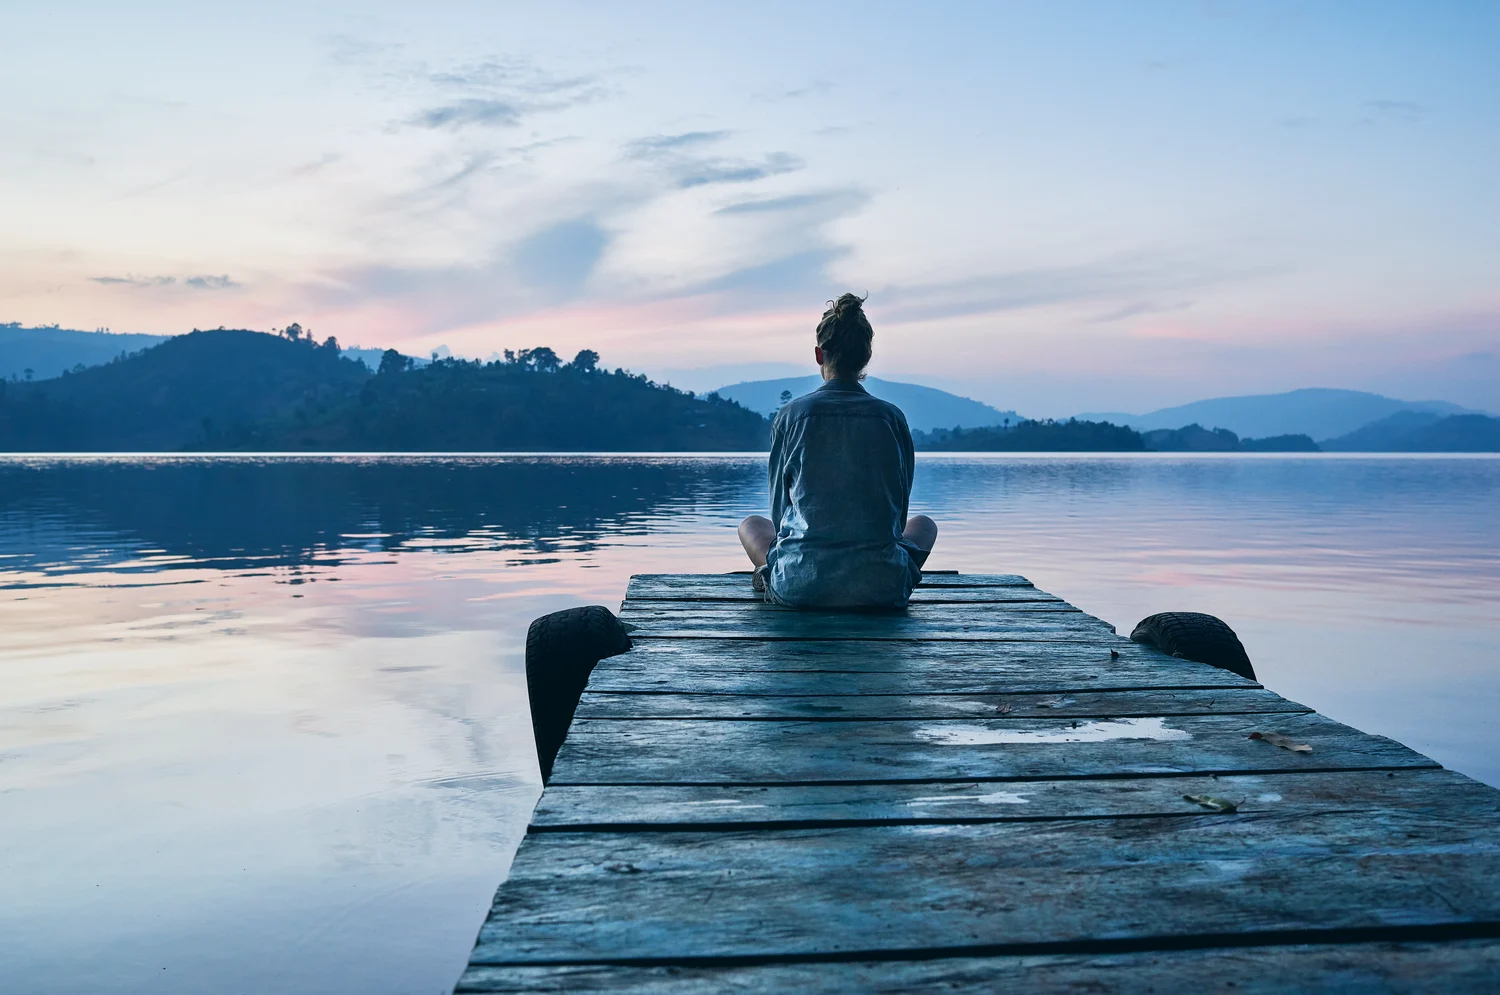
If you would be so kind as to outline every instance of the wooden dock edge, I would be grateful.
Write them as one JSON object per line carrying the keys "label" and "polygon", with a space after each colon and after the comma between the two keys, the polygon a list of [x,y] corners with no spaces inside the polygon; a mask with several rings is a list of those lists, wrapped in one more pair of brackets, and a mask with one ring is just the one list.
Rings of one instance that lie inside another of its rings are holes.
{"label": "wooden dock edge", "polygon": [[1500,990],[1500,794],[1391,740],[1349,728],[1244,678],[1125,641],[1107,624],[1012,575],[931,575],[904,614],[879,616],[787,611],[757,599],[742,575],[644,575],[633,577],[619,617],[633,627],[634,648],[595,667],[506,883],[501,885],[456,992],[943,991],[1138,992],[1376,992]]}

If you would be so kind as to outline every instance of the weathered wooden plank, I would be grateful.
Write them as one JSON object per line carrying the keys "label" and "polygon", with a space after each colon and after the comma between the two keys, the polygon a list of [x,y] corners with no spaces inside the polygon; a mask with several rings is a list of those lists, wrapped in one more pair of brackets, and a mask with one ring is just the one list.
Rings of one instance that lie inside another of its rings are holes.
{"label": "weathered wooden plank", "polygon": [[[962,604],[989,604],[1036,603],[1067,604],[1056,596],[1030,587],[972,587],[941,586],[937,587],[918,587],[912,593],[910,601],[915,604],[943,603]],[[767,604],[763,595],[753,590],[747,582],[743,588],[727,589],[723,591],[683,593],[674,597],[629,597],[624,600],[630,603],[660,603],[673,604],[682,602],[712,604]]]}
{"label": "weathered wooden plank", "polygon": [[835,720],[989,718],[1112,718],[1198,714],[1308,712],[1312,709],[1260,688],[1236,689],[1123,691],[1117,692],[1078,691],[1067,694],[793,695],[749,695],[585,692],[575,712],[575,718],[610,719],[816,719]]}
{"label": "weathered wooden plank", "polygon": [[949,604],[945,603],[919,604],[900,610],[873,612],[799,609],[759,600],[741,602],[725,600],[687,599],[665,600],[629,599],[622,604],[622,613],[628,612],[636,623],[643,619],[723,619],[733,623],[744,619],[773,617],[785,620],[805,620],[822,621],[846,618],[906,618],[921,621],[947,622],[955,619],[976,620],[1005,619],[1019,614],[1043,613],[1048,617],[1066,618],[1077,615],[1094,619],[1061,599],[1031,599],[1002,602]]}
{"label": "weathered wooden plank", "polygon": [[724,967],[677,966],[652,968],[587,965],[535,967],[471,967],[454,993],[608,992],[620,995],[697,995],[704,992],[832,994],[857,991],[885,995],[937,991],[951,995],[986,995],[998,991],[1024,991],[1047,995],[1109,992],[1124,995],[1191,995],[1229,990],[1246,995],[1281,995],[1314,988],[1323,995],[1382,995],[1500,991],[1500,940],[1481,939],[1439,943],[1369,943],[1221,948],[1117,954],[942,958],[937,960],[830,962]]}
{"label": "weathered wooden plank", "polygon": [[922,642],[870,640],[825,641],[683,640],[640,640],[630,652],[602,660],[590,678],[591,691],[676,691],[690,688],[699,693],[777,694],[875,694],[1053,692],[1091,688],[1200,687],[1259,687],[1255,683],[1218,668],[1167,656],[1159,651],[1107,635],[1074,643],[974,641]]}
{"label": "weathered wooden plank", "polygon": [[[727,583],[685,585],[662,583],[656,578],[632,578],[625,601],[679,601],[764,603],[764,596],[754,590],[749,576],[727,578]],[[912,593],[911,600],[916,603],[996,603],[1019,602],[1060,602],[1061,598],[1026,584],[960,586],[956,584],[919,585]]]}
{"label": "weathered wooden plank", "polygon": [[[1042,692],[1060,694],[1096,688],[1103,690],[1128,690],[1136,688],[1231,688],[1256,686],[1233,675],[1206,667],[1191,673],[1151,671],[1118,673],[1093,665],[1059,666],[1044,674],[1024,674],[1009,670],[909,673],[775,672],[728,671],[718,674],[666,668],[654,672],[636,668],[596,671],[589,689],[602,692],[638,692],[671,691],[688,685],[705,694],[760,695],[870,695],[981,694]],[[691,677],[691,685],[684,684],[683,677]]]}
{"label": "weathered wooden plank", "polygon": [[[809,782],[1043,779],[1157,774],[1228,773],[1433,766],[1437,764],[1394,741],[1361,732],[1316,714],[1201,716],[1092,720],[990,719],[906,721],[702,721],[577,719],[560,751],[551,777],[554,784],[702,783],[761,784]],[[1313,747],[1310,753],[1295,752],[1246,738],[1251,731],[1276,731]]]}
{"label": "weathered wooden plank", "polygon": [[980,948],[993,952],[1043,952],[1038,945],[1137,940],[1159,946],[1189,938],[1297,931],[1310,943],[1318,933],[1435,924],[1500,924],[1500,793],[1475,789],[1441,813],[1372,810],[1353,820],[1340,812],[955,825],[892,826],[706,833],[528,833],[475,947],[472,964],[732,957],[775,958]]}
{"label": "weathered wooden plank", "polygon": [[1106,665],[1122,670],[1151,665],[1158,669],[1192,673],[1213,668],[1167,655],[1156,648],[1127,641],[1109,633],[1094,632],[1075,640],[1039,639],[980,643],[866,640],[812,641],[721,639],[642,642],[627,652],[603,659],[600,668],[697,666],[703,670],[870,672],[926,673],[935,670],[961,670],[989,671],[998,668],[1029,672],[1044,670],[1056,663],[1073,661]]}
{"label": "weathered wooden plank", "polygon": [[783,786],[548,786],[530,819],[533,831],[559,831],[583,828],[621,830],[762,825],[873,824],[883,822],[969,822],[1191,815],[1203,815],[1211,810],[1186,798],[1190,795],[1210,796],[1236,803],[1239,813],[1313,813],[1339,810],[1353,819],[1372,810],[1393,809],[1431,813],[1446,811],[1474,789],[1471,779],[1443,769],[1091,780],[1036,781],[998,786],[994,782]]}
{"label": "weathered wooden plank", "polygon": [[[755,600],[761,600],[751,589],[751,577],[747,572],[732,574],[638,574],[631,577],[627,587],[626,599],[698,597],[715,598],[729,596],[738,597],[743,593],[750,592]],[[957,574],[925,574],[917,590],[928,592],[949,588],[980,590],[987,588],[1024,588],[1040,594],[1027,578],[1016,575]]]}
{"label": "weathered wooden plank", "polygon": [[792,639],[803,640],[852,639],[957,640],[1073,639],[1105,636],[1115,632],[1109,624],[1062,603],[1028,603],[986,606],[929,604],[914,605],[899,613],[863,613],[796,610],[763,603],[745,604],[698,602],[628,602],[621,608],[620,620],[636,628],[631,637],[682,638]]}

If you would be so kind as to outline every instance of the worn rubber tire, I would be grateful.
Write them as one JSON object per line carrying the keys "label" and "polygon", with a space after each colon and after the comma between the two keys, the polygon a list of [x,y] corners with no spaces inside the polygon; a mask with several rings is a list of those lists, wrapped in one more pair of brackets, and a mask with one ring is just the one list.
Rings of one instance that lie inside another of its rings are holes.
{"label": "worn rubber tire", "polygon": [[565,738],[579,700],[592,670],[599,660],[628,650],[631,644],[624,626],[606,607],[594,605],[555,612],[533,620],[528,630],[526,648],[527,689],[538,758],[544,784],[549,780],[554,760]]}
{"label": "worn rubber tire", "polygon": [[1226,623],[1212,615],[1192,612],[1164,612],[1147,617],[1137,624],[1130,636],[1132,641],[1153,645],[1172,655],[1224,669],[1251,680],[1256,680],[1253,667],[1239,638]]}

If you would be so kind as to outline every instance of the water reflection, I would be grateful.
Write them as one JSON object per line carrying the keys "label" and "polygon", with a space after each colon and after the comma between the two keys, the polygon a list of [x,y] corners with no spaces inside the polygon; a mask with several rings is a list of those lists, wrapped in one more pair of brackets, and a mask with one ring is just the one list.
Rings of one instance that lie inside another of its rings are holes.
{"label": "water reflection", "polygon": [[[576,603],[617,603],[630,573],[738,570],[734,524],[765,505],[762,459],[669,457],[0,459],[0,854],[6,886],[0,921],[8,989],[29,992],[441,992],[456,976],[539,790],[521,674],[524,631],[531,617]],[[1266,684],[1348,723],[1395,737],[1463,771],[1500,784],[1500,528],[1500,459],[923,457],[914,502],[943,526],[933,567],[1021,573],[1120,627],[1168,608],[1210,611],[1232,621]]]}
{"label": "water reflection", "polygon": [[144,572],[209,565],[224,570],[341,562],[341,552],[413,549],[509,550],[533,562],[563,548],[587,552],[601,535],[640,532],[647,517],[667,507],[677,509],[743,497],[761,481],[758,461],[690,458],[354,457],[324,459],[251,457],[103,459],[12,459],[0,461],[0,553],[11,570],[34,570],[50,576],[86,571],[103,565]]}

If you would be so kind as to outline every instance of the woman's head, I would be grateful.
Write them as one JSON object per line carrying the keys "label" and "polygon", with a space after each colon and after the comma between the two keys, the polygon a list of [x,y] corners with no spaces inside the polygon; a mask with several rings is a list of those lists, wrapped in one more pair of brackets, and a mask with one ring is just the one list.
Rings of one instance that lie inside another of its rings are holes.
{"label": "woman's head", "polygon": [[845,379],[862,378],[864,370],[871,358],[873,330],[861,307],[865,299],[847,292],[829,305],[817,326],[816,339],[817,344],[816,357],[825,374]]}

